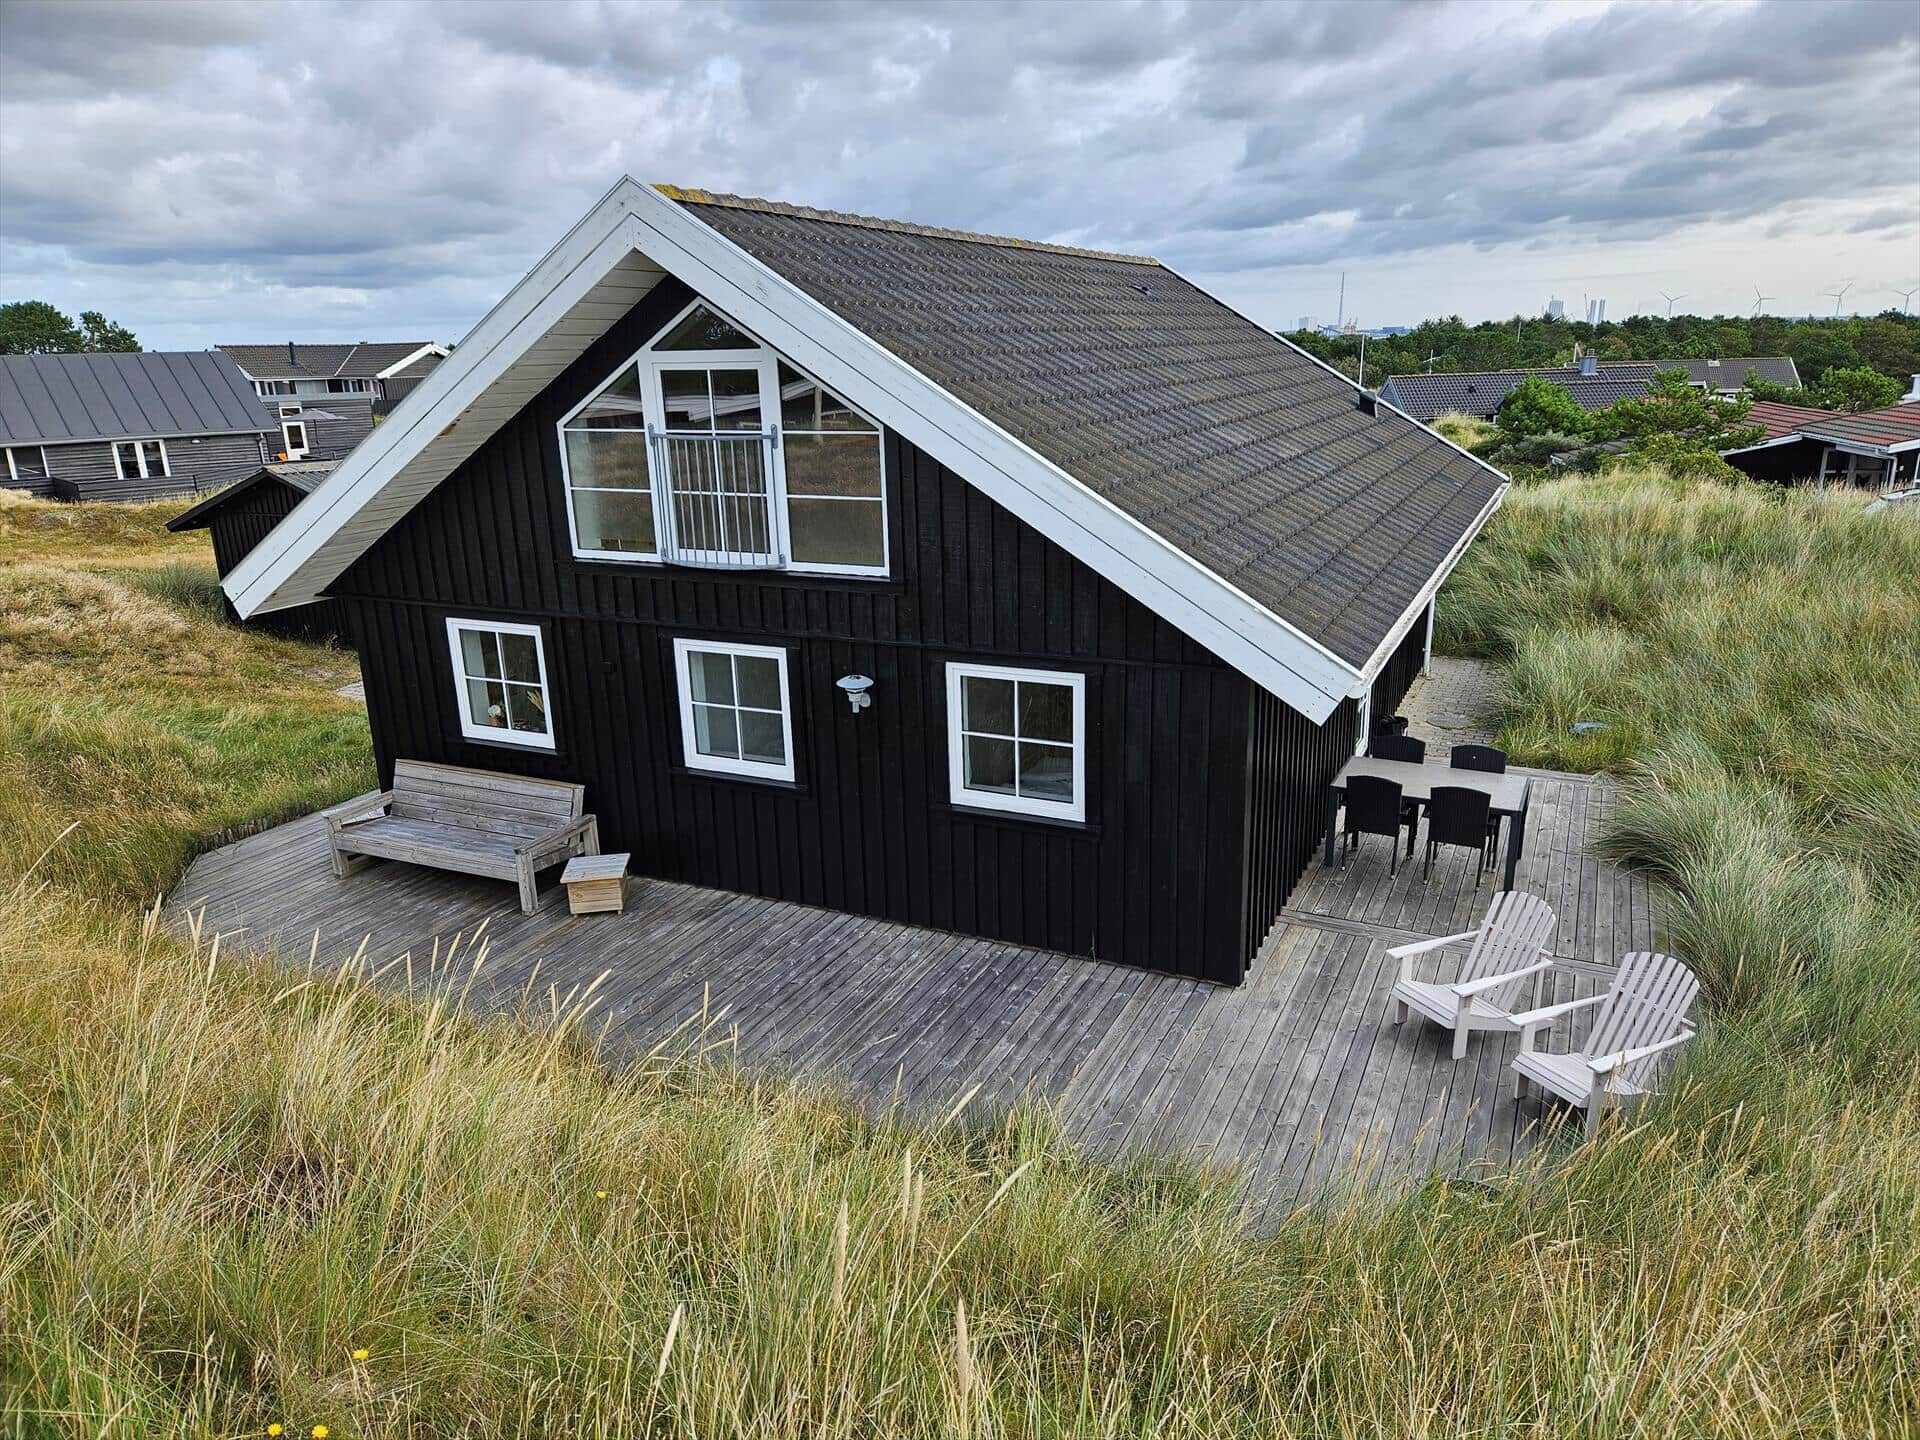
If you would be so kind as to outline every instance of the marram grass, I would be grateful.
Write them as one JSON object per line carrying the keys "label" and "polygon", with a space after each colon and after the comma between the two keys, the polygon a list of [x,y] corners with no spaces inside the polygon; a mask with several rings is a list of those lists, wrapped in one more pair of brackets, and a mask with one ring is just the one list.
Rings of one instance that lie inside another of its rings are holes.
{"label": "marram grass", "polygon": [[[0,852],[19,884],[0,881],[0,1433],[18,1436],[459,1436],[1892,1436],[1912,1433],[1920,1374],[1920,1079],[1911,914],[1886,847],[1913,835],[1911,774],[1871,733],[1901,723],[1902,636],[1873,601],[1824,597],[1867,550],[1878,585],[1909,595],[1913,555],[1849,505],[1759,508],[1748,495],[1565,486],[1518,492],[1443,608],[1443,628],[1507,658],[1510,736],[1537,735],[1536,758],[1634,769],[1612,844],[1681,893],[1689,948],[1716,999],[1674,1091],[1633,1125],[1546,1147],[1511,1173],[1341,1192],[1252,1224],[1230,1179],[1171,1164],[1105,1165],[1077,1154],[1037,1108],[925,1126],[734,1069],[720,1033],[689,1028],[675,1048],[602,1066],[592,993],[524,995],[519,1014],[472,1020],[457,1000],[487,978],[483,936],[373,978],[353,955],[274,967],[138,920],[131,901],[170,879],[192,834],[283,803],[319,803],[365,774],[365,726],[335,697],[338,655],[223,627],[192,575],[99,572],[65,553],[93,525],[118,566],[137,567],[132,521],[76,519],[2,579],[0,640],[12,682],[0,714]],[[1575,755],[1556,718],[1600,699],[1636,738]],[[1673,706],[1696,637],[1728,650],[1701,705]],[[1757,586],[1799,594],[1768,609],[1786,628],[1714,614]],[[1825,645],[1776,654],[1804,608],[1835,628]],[[1593,683],[1630,662],[1652,677],[1644,704]],[[1562,659],[1566,685],[1529,675],[1519,637]],[[97,604],[117,638],[60,620]]]}

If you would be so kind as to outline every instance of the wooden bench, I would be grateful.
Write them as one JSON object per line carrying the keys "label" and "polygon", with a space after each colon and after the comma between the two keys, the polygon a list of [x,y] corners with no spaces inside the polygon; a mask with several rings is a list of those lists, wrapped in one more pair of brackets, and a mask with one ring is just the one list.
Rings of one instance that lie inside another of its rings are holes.
{"label": "wooden bench", "polygon": [[414,760],[398,760],[391,789],[326,810],[335,874],[346,877],[352,856],[385,858],[466,874],[516,881],[524,914],[538,911],[536,872],[578,854],[599,854],[597,818],[583,813],[584,786]]}

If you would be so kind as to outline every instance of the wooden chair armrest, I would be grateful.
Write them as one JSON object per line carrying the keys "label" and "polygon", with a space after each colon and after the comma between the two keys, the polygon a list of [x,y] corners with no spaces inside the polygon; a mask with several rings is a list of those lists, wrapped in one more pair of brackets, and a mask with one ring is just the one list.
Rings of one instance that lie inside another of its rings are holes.
{"label": "wooden chair armrest", "polygon": [[1624,1064],[1647,1058],[1665,1051],[1693,1038],[1696,1032],[1689,1029],[1664,1041],[1644,1046],[1636,1047],[1602,1056],[1590,1058],[1587,1063],[1596,1075],[1604,1075]]}
{"label": "wooden chair armrest", "polygon": [[1413,979],[1413,962],[1418,956],[1473,940],[1479,934],[1477,930],[1408,944],[1391,948],[1387,952],[1388,956],[1399,961],[1398,979],[1403,981]]}
{"label": "wooden chair armrest", "polygon": [[539,837],[515,848],[516,857],[544,852],[597,829],[597,816],[588,815],[561,829]]}
{"label": "wooden chair armrest", "polygon": [[1603,1002],[1611,991],[1511,1015],[1508,1019],[1520,1030],[1521,1050],[1531,1050],[1534,1046],[1534,1038],[1537,1031],[1559,1017],[1576,1010]]}
{"label": "wooden chair armrest", "polygon": [[1554,962],[1550,957],[1536,963],[1511,972],[1484,977],[1471,981],[1449,986],[1457,995],[1466,998],[1500,986],[1512,980],[1536,974],[1553,966]]}
{"label": "wooden chair armrest", "polygon": [[331,830],[336,833],[342,826],[359,820],[375,818],[391,804],[395,797],[395,792],[388,790],[371,795],[359,797],[321,811]]}

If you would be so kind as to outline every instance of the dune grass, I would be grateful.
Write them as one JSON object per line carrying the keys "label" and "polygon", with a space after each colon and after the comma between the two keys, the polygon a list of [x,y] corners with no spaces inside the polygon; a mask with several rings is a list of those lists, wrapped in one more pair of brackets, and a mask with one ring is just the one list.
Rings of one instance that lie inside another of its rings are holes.
{"label": "dune grass", "polygon": [[[438,1436],[1891,1436],[1909,1432],[1920,1368],[1920,1087],[1912,1036],[1866,1027],[1897,1027],[1913,992],[1912,956],[1828,944],[1818,917],[1790,936],[1701,903],[1698,941],[1736,957],[1777,940],[1786,947],[1762,983],[1739,957],[1713,970],[1716,1010],[1674,1093],[1632,1125],[1539,1151],[1526,1168],[1469,1182],[1433,1180],[1330,1195],[1251,1227],[1229,1176],[1087,1161],[1034,1109],[934,1127],[860,1113],[826,1090],[754,1079],[703,1037],[612,1070],[595,1061],[592,997],[526,996],[521,1017],[469,1018],[456,1003],[485,939],[416,966],[411,999],[346,955],[277,968],[142,924],[126,901],[166,868],[165,831],[352,778],[365,738],[302,719],[326,710],[328,653],[214,627],[189,586],[113,581],[114,626],[187,638],[118,672],[115,640],[6,619],[34,706],[108,705],[118,727],[89,735],[91,761],[62,777],[51,739],[17,740],[16,711],[3,711],[7,783],[57,770],[0,832],[12,874],[67,820],[83,822],[0,906],[0,1414],[12,1435],[213,1437],[237,1435]],[[1747,874],[1821,914],[1826,874],[1840,879],[1867,937],[1902,913],[1884,868],[1858,848],[1896,822],[1904,799],[1864,769],[1846,821],[1713,748],[1720,731],[1787,734],[1817,705],[1744,721],[1641,718],[1643,745],[1604,758],[1648,766],[1615,840],[1685,888],[1708,870]],[[1554,695],[1526,681],[1515,614],[1617,554],[1610,511],[1635,495],[1520,493],[1463,582],[1447,632],[1512,662],[1511,734]],[[1645,523],[1710,530],[1720,497],[1676,492]],[[1836,671],[1879,662],[1880,646],[1835,635]],[[1652,666],[1678,638],[1650,620],[1629,637]],[[175,739],[213,766],[204,792],[184,784]],[[1761,671],[1773,631],[1727,628]],[[276,711],[309,748],[304,776],[270,721]],[[1777,556],[1725,563],[1729,596]],[[35,571],[18,582],[41,614],[54,581]],[[1675,559],[1675,603],[1706,604]],[[156,838],[121,855],[119,832],[151,823]],[[1798,574],[1817,592],[1835,577],[1811,561]],[[1591,617],[1562,599],[1567,628]]]}

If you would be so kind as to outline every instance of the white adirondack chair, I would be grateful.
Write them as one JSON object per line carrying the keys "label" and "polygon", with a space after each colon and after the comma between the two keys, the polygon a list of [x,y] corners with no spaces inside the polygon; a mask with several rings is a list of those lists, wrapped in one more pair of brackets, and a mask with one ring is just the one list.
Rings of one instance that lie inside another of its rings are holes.
{"label": "white adirondack chair", "polygon": [[[1392,991],[1396,1024],[1404,1022],[1410,1009],[1454,1032],[1453,1057],[1464,1058],[1470,1035],[1477,1030],[1517,1031],[1511,1012],[1528,980],[1553,964],[1546,956],[1558,922],[1553,911],[1541,897],[1519,892],[1496,893],[1479,929],[1390,949],[1388,954],[1400,961],[1400,973]],[[1419,955],[1467,945],[1467,954],[1453,983],[1421,981],[1412,977],[1413,962]]]}
{"label": "white adirondack chair", "polygon": [[[1586,1108],[1586,1134],[1594,1135],[1608,1106],[1627,1100],[1636,1104],[1653,1091],[1657,1057],[1694,1036],[1688,1019],[1700,985],[1684,962],[1664,954],[1637,952],[1627,954],[1611,988],[1602,994],[1513,1015],[1521,1030],[1521,1052],[1514,1061],[1513,1092],[1517,1100],[1529,1080],[1565,1100]],[[1594,1004],[1601,1007],[1584,1047],[1576,1053],[1558,1054],[1534,1050],[1535,1035],[1561,1016]]]}

